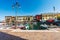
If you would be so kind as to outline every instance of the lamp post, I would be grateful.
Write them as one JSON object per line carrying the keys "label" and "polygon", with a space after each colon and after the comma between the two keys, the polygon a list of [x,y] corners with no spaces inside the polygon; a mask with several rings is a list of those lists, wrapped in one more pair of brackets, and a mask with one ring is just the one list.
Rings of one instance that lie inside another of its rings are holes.
{"label": "lamp post", "polygon": [[20,6],[21,5],[17,2],[11,6],[13,7],[11,8],[15,8],[15,30],[17,27],[17,15],[18,9]]}
{"label": "lamp post", "polygon": [[55,6],[53,6],[54,15],[53,13],[53,16],[55,20],[54,14],[55,16]]}

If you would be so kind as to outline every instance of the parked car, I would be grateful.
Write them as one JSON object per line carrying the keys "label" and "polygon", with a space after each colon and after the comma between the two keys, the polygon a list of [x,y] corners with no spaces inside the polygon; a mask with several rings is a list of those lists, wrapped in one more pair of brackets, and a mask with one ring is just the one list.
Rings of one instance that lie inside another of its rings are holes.
{"label": "parked car", "polygon": [[48,20],[47,19],[46,24],[49,25],[53,24],[54,20],[52,19]]}
{"label": "parked car", "polygon": [[44,24],[41,24],[40,27],[40,29],[48,29],[48,25]]}
{"label": "parked car", "polygon": [[53,22],[53,26],[54,25],[60,26],[60,20]]}
{"label": "parked car", "polygon": [[25,26],[22,24],[18,25],[17,27],[21,29],[25,29]]}

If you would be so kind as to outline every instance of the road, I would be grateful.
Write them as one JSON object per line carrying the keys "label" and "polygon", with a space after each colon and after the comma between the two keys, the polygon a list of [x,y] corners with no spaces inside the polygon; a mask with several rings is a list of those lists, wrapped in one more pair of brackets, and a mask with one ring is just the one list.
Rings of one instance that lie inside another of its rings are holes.
{"label": "road", "polygon": [[0,40],[26,40],[26,39],[15,36],[2,32],[0,32]]}

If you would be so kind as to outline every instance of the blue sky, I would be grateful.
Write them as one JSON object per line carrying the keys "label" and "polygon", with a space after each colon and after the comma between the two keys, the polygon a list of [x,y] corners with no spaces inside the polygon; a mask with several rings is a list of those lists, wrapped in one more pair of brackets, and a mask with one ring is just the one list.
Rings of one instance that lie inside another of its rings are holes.
{"label": "blue sky", "polygon": [[15,11],[12,7],[13,3],[14,5],[16,1],[18,1],[21,7],[21,8],[18,9],[18,15],[17,13],[18,17],[20,14],[21,16],[28,15],[34,15],[43,13],[54,12],[53,10],[53,6],[55,6],[56,10],[56,12],[60,12],[60,0],[0,0],[0,20],[3,20],[4,18],[4,17],[9,15],[10,16],[15,16]]}

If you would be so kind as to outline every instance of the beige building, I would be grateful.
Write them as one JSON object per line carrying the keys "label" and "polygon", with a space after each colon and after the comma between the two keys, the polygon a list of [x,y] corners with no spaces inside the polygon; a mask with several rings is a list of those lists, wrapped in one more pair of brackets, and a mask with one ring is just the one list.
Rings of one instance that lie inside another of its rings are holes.
{"label": "beige building", "polygon": [[34,20],[33,19],[33,16],[17,16],[17,20],[15,16],[5,16],[5,20],[7,24],[11,24],[12,22],[15,23],[16,21],[19,22],[30,21]]}
{"label": "beige building", "polygon": [[6,24],[11,24],[11,16],[5,16],[5,21],[8,23]]}
{"label": "beige building", "polygon": [[52,13],[45,13],[43,14],[42,15],[42,20],[54,19],[57,19],[58,16],[60,16],[60,13],[54,13],[56,14]]}
{"label": "beige building", "polygon": [[33,20],[33,16],[17,16],[17,21],[23,22],[24,21],[32,21]]}

